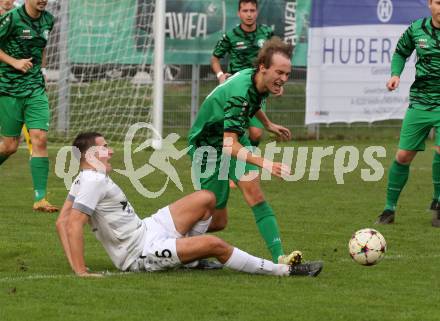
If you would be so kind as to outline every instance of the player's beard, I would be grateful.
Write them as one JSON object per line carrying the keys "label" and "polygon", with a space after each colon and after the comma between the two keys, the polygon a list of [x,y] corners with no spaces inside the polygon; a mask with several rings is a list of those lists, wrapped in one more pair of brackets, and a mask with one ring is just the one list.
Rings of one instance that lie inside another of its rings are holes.
{"label": "player's beard", "polygon": [[37,11],[41,12],[45,11],[46,5],[47,7],[47,2],[45,1],[43,2],[37,2],[36,9]]}

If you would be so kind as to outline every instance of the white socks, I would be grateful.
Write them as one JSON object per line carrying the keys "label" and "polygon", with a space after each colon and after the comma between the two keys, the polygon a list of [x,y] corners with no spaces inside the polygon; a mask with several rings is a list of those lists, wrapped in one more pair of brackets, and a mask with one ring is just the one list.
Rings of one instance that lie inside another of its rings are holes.
{"label": "white socks", "polygon": [[197,222],[187,234],[187,236],[196,236],[200,235],[205,234],[212,220],[212,217],[209,217],[207,220],[203,221],[202,220]]}
{"label": "white socks", "polygon": [[229,268],[235,270],[253,274],[261,274],[281,276],[285,276],[289,275],[289,266],[282,264],[274,264],[273,262],[260,258],[251,255],[235,247],[231,256],[228,260],[224,265]]}

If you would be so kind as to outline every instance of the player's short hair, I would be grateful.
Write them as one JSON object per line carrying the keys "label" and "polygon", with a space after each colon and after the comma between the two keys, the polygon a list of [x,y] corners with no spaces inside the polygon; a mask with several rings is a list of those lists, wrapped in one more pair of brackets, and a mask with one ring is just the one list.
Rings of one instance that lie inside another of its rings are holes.
{"label": "player's short hair", "polygon": [[240,10],[242,2],[243,3],[250,3],[255,4],[256,8],[258,8],[258,1],[256,0],[239,0],[238,5],[238,11]]}
{"label": "player's short hair", "polygon": [[264,65],[265,68],[269,68],[272,64],[272,58],[274,54],[280,54],[284,56],[289,59],[291,59],[293,50],[293,46],[290,44],[284,42],[281,38],[275,36],[265,42],[263,46],[260,50],[256,59],[254,63],[255,67],[258,69],[260,65]]}
{"label": "player's short hair", "polygon": [[81,158],[83,158],[88,149],[93,146],[96,146],[96,138],[98,137],[102,137],[104,136],[97,132],[84,132],[77,135],[72,144],[72,146],[77,147],[81,154]]}

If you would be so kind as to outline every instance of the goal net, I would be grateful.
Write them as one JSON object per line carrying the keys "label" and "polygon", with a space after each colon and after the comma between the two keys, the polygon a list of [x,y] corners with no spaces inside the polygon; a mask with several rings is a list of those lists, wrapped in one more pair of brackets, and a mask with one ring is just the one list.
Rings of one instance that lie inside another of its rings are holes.
{"label": "goal net", "polygon": [[[52,115],[51,127],[49,134],[52,139],[69,140],[82,131],[98,131],[113,141],[122,140],[129,127],[134,123],[151,121],[153,85],[153,73],[152,62],[154,42],[153,27],[155,0],[55,0],[48,3],[47,10],[55,16],[57,21],[46,48],[47,58],[47,71],[48,91]],[[147,137],[148,132],[138,133]]]}

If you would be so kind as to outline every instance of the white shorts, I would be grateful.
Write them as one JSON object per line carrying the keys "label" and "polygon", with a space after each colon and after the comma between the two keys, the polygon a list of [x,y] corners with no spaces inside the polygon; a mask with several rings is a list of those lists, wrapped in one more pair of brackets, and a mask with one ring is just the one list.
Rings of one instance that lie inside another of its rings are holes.
{"label": "white shorts", "polygon": [[176,251],[176,240],[183,237],[176,229],[168,206],[159,210],[153,215],[144,219],[147,230],[146,238],[142,254],[128,269],[133,272],[150,271],[157,271],[175,268],[181,264]]}

